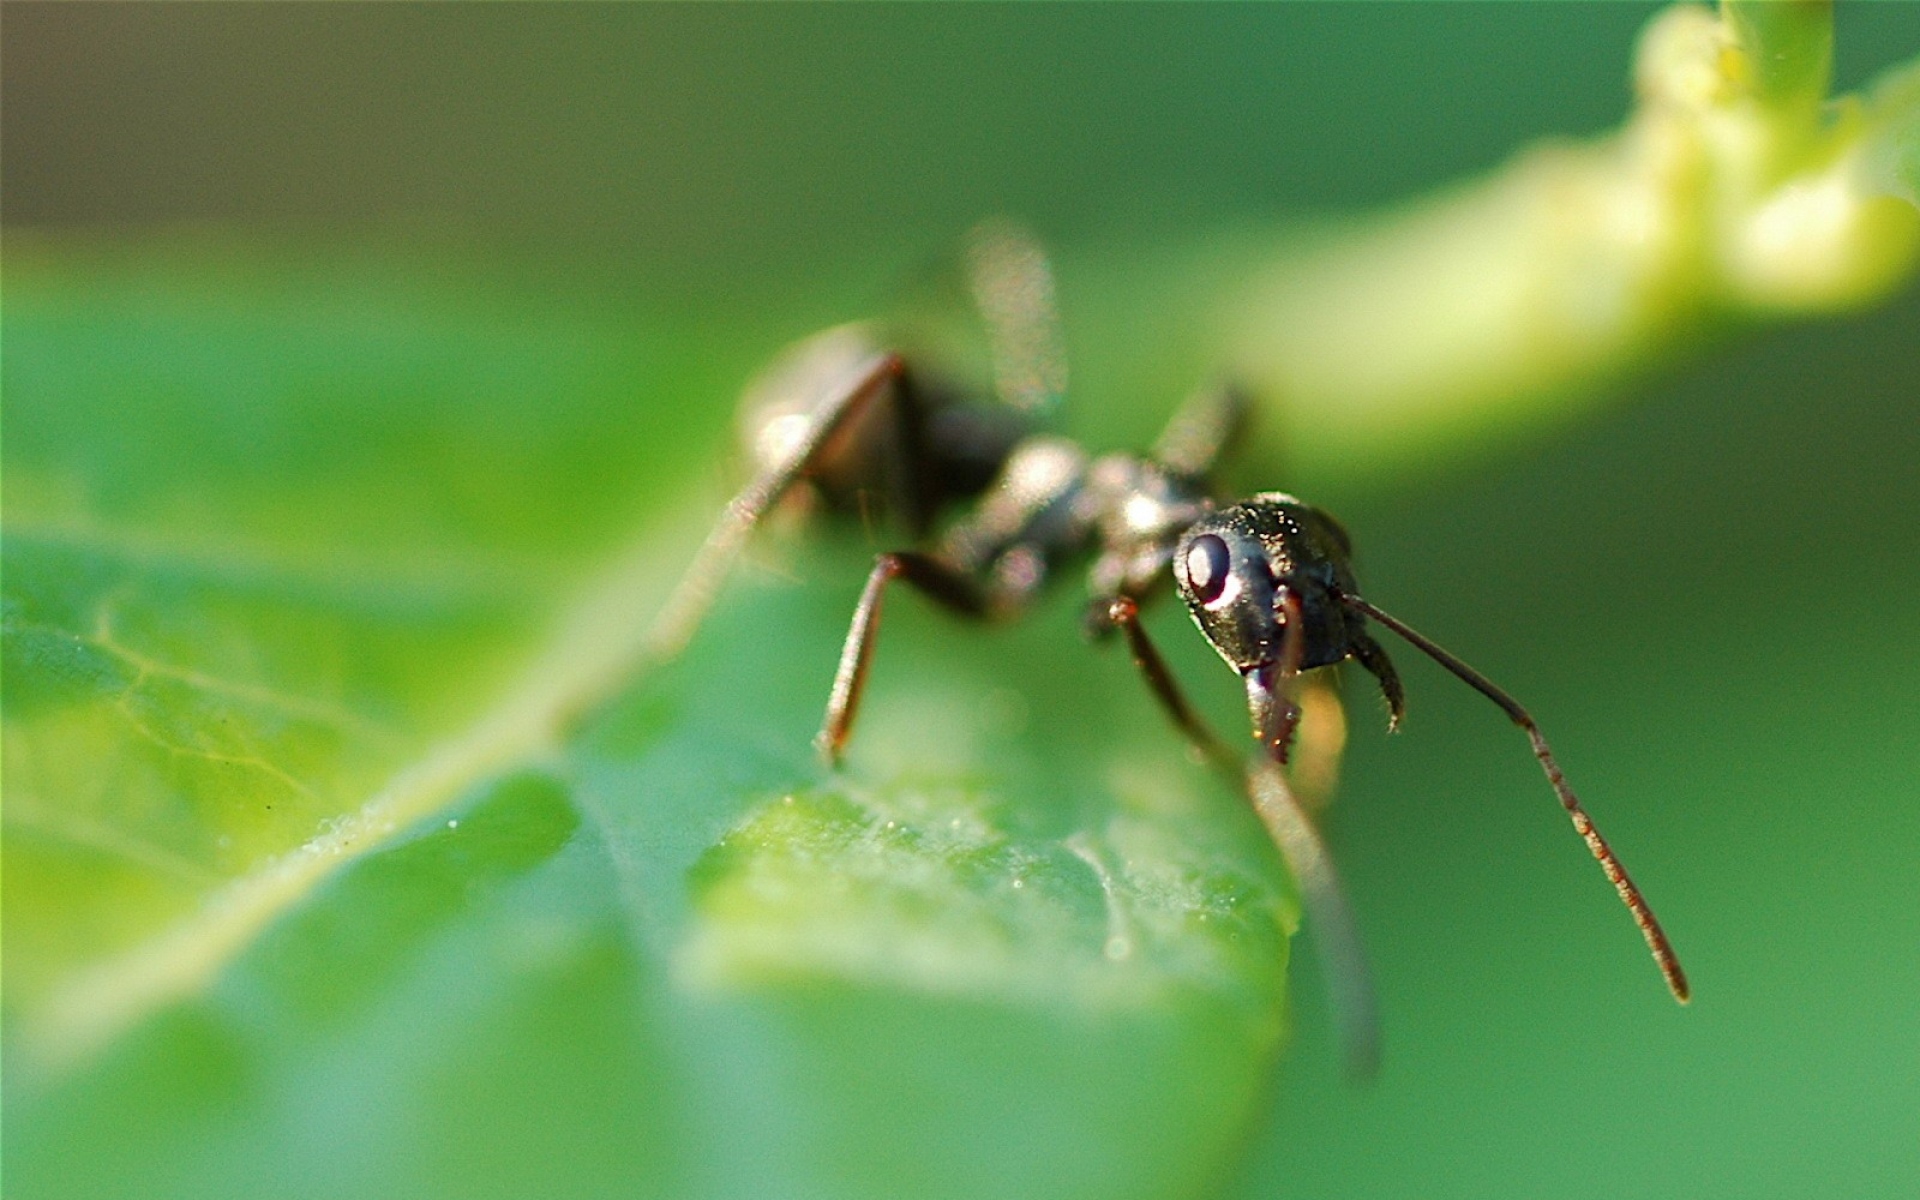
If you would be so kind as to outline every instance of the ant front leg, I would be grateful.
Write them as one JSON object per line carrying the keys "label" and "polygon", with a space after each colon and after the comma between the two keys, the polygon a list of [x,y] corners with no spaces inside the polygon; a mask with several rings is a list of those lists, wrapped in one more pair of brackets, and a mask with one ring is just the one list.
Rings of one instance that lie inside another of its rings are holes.
{"label": "ant front leg", "polygon": [[1292,698],[1293,686],[1299,675],[1304,649],[1304,620],[1301,602],[1291,589],[1282,587],[1276,593],[1276,608],[1282,615],[1281,655],[1277,660],[1260,664],[1245,672],[1244,676],[1253,735],[1275,763],[1284,765],[1288,760],[1290,746],[1301,715],[1300,707]]}
{"label": "ant front leg", "polygon": [[[1139,621],[1136,601],[1123,596],[1095,605],[1089,620],[1098,628],[1102,622],[1122,629],[1137,666],[1174,724],[1254,810],[1278,848],[1298,886],[1340,1031],[1348,1071],[1357,1078],[1369,1078],[1377,1072],[1380,1052],[1378,1005],[1355,921],[1327,849],[1272,756],[1256,755],[1243,764],[1193,709]],[[1291,651],[1292,662],[1299,662],[1298,644]]]}
{"label": "ant front leg", "polygon": [[[1238,760],[1193,708],[1139,620],[1137,602],[1123,595],[1107,601],[1096,601],[1088,615],[1088,625],[1096,637],[1117,626],[1126,636],[1132,658],[1168,717],[1209,763],[1237,782],[1242,771]],[[1303,710],[1289,695],[1302,653],[1298,599],[1285,592],[1279,603],[1289,616],[1281,660],[1249,671],[1245,676],[1254,735],[1274,762],[1284,765]],[[1337,758],[1345,727],[1336,710],[1333,753]],[[1329,695],[1326,699],[1337,706],[1338,699]]]}
{"label": "ant front leg", "polygon": [[887,584],[899,578],[952,612],[983,619],[990,611],[987,594],[972,577],[934,556],[910,550],[879,554],[856,607],[839,662],[822,726],[814,743],[829,764],[837,764],[851,732],[866,681]]}
{"label": "ant front leg", "polygon": [[1165,661],[1151,641],[1139,619],[1137,602],[1124,595],[1105,601],[1097,601],[1089,614],[1089,624],[1096,631],[1119,627],[1126,637],[1132,657],[1155,697],[1173,723],[1205,759],[1237,786],[1239,782],[1240,767],[1236,757],[1191,706]]}

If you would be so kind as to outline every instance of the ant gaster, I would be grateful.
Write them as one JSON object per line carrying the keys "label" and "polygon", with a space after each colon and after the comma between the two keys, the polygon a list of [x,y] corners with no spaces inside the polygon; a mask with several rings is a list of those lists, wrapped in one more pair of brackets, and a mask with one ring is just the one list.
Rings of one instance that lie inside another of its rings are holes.
{"label": "ant gaster", "polygon": [[[1488,698],[1524,730],[1554,792],[1635,920],[1676,1000],[1688,1000],[1688,982],[1655,916],[1567,783],[1537,723],[1520,704],[1467,664],[1365,598],[1353,575],[1349,536],[1330,515],[1288,494],[1268,492],[1220,505],[1209,477],[1244,429],[1247,405],[1232,389],[1205,390],[1182,407],[1148,455],[1092,455],[1070,439],[1030,432],[1030,420],[1065,388],[1046,258],[1019,227],[993,222],[975,231],[970,249],[974,293],[992,341],[1001,405],[970,405],[911,370],[902,355],[876,349],[857,326],[811,338],[775,377],[772,400],[749,405],[762,471],[729,505],[654,627],[654,648],[671,654],[692,634],[747,535],[780,499],[804,486],[830,507],[846,508],[878,494],[920,545],[878,554],[855,609],[816,743],[828,762],[837,762],[852,732],[889,586],[900,581],[956,615],[993,621],[1018,616],[1065,566],[1091,556],[1087,629],[1098,640],[1121,632],[1152,694],[1192,746],[1248,796],[1272,832],[1298,880],[1345,1026],[1349,1063],[1364,1073],[1377,1054],[1371,986],[1329,857],[1281,776],[1301,715],[1292,695],[1303,672],[1352,660],[1377,679],[1395,728],[1404,716],[1404,694],[1391,660],[1368,631],[1370,620],[1389,629]],[[1244,759],[1213,734],[1189,703],[1137,616],[1170,580],[1214,651],[1243,679],[1256,753]],[[931,545],[924,540],[943,510],[972,505]]]}

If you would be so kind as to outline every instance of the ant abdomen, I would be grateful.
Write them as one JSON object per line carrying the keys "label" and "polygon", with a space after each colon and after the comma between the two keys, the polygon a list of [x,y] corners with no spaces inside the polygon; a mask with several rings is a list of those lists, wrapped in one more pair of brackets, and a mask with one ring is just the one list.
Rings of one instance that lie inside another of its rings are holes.
{"label": "ant abdomen", "polygon": [[[1015,445],[1030,432],[1030,421],[1021,413],[1003,405],[969,399],[965,388],[896,355],[898,364],[877,395],[814,452],[794,490],[830,512],[871,522],[880,517],[896,521],[912,541],[924,538],[944,513],[979,496],[992,484]],[[846,396],[848,383],[889,352],[874,326],[857,323],[834,327],[788,347],[745,388],[739,408],[740,437],[757,471],[763,474],[790,460],[824,415]]]}

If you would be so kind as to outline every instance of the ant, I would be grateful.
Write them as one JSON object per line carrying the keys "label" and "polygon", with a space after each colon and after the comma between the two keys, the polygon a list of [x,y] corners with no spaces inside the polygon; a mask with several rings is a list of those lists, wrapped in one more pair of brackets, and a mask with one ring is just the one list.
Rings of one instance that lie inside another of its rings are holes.
{"label": "ant", "polygon": [[[901,582],[957,616],[994,622],[1020,616],[1067,565],[1091,558],[1086,628],[1095,641],[1122,635],[1151,693],[1194,749],[1252,802],[1296,876],[1343,1023],[1349,1065],[1363,1075],[1378,1061],[1373,995],[1351,916],[1325,848],[1282,774],[1302,718],[1296,695],[1303,673],[1352,660],[1377,680],[1395,730],[1404,716],[1405,695],[1392,661],[1369,631],[1369,621],[1390,630],[1494,703],[1525,732],[1552,789],[1639,928],[1675,999],[1685,1004],[1691,992],[1677,957],[1653,912],[1569,786],[1537,722],[1515,699],[1473,668],[1367,598],[1356,583],[1347,531],[1326,512],[1283,492],[1264,492],[1231,504],[1218,498],[1210,476],[1245,431],[1248,403],[1229,387],[1204,391],[1181,407],[1149,453],[1094,456],[1070,439],[1033,431],[1036,418],[1057,400],[1066,383],[1047,258],[1029,234],[1008,222],[988,222],[974,230],[967,248],[974,300],[986,322],[1000,403],[970,403],[855,327],[840,327],[801,343],[766,384],[751,390],[745,410],[760,473],[729,504],[652,629],[655,653],[669,656],[690,638],[751,531],[787,496],[803,489],[828,508],[844,512],[880,495],[910,534],[914,546],[878,554],[852,616],[816,744],[829,765],[837,764],[852,733],[889,587]],[[1171,584],[1209,644],[1243,681],[1255,752],[1243,758],[1213,733],[1189,702],[1138,618],[1140,608]],[[930,542],[941,515],[970,505]]]}

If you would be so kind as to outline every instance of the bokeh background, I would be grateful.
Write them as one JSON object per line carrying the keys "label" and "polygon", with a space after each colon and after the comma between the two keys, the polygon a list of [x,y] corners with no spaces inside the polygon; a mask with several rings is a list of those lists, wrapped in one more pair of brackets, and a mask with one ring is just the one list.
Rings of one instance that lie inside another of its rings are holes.
{"label": "bokeh background", "polygon": [[[1892,1196],[1920,1194],[1920,681],[1920,297],[1910,292],[1871,313],[1792,326],[1718,330],[1527,438],[1450,442],[1395,471],[1353,474],[1297,445],[1246,464],[1247,485],[1310,488],[1359,535],[1371,592],[1527,700],[1668,924],[1696,982],[1697,1003],[1675,1010],[1498,714],[1405,652],[1413,719],[1404,737],[1377,737],[1374,705],[1356,690],[1346,781],[1328,826],[1370,945],[1386,1011],[1388,1066],[1370,1087],[1342,1080],[1309,955],[1293,966],[1293,1037],[1256,1122],[1205,1185],[1235,1196]],[[4,53],[4,229],[37,249],[262,240],[319,259],[348,256],[571,295],[580,307],[679,313],[721,347],[659,424],[658,470],[688,484],[727,474],[731,390],[780,342],[883,301],[894,281],[986,213],[1018,213],[1056,248],[1077,380],[1069,427],[1102,445],[1139,441],[1167,408],[1163,385],[1205,365],[1192,299],[1166,301],[1164,346],[1123,335],[1157,315],[1151,263],[1203,254],[1209,232],[1358,215],[1493,168],[1530,140],[1603,131],[1626,111],[1628,61],[1651,5],[1017,7],[157,7],[8,4]],[[1920,6],[1842,4],[1836,15],[1836,88],[1850,89],[1920,50]],[[7,446],[38,445],[7,396]]]}

